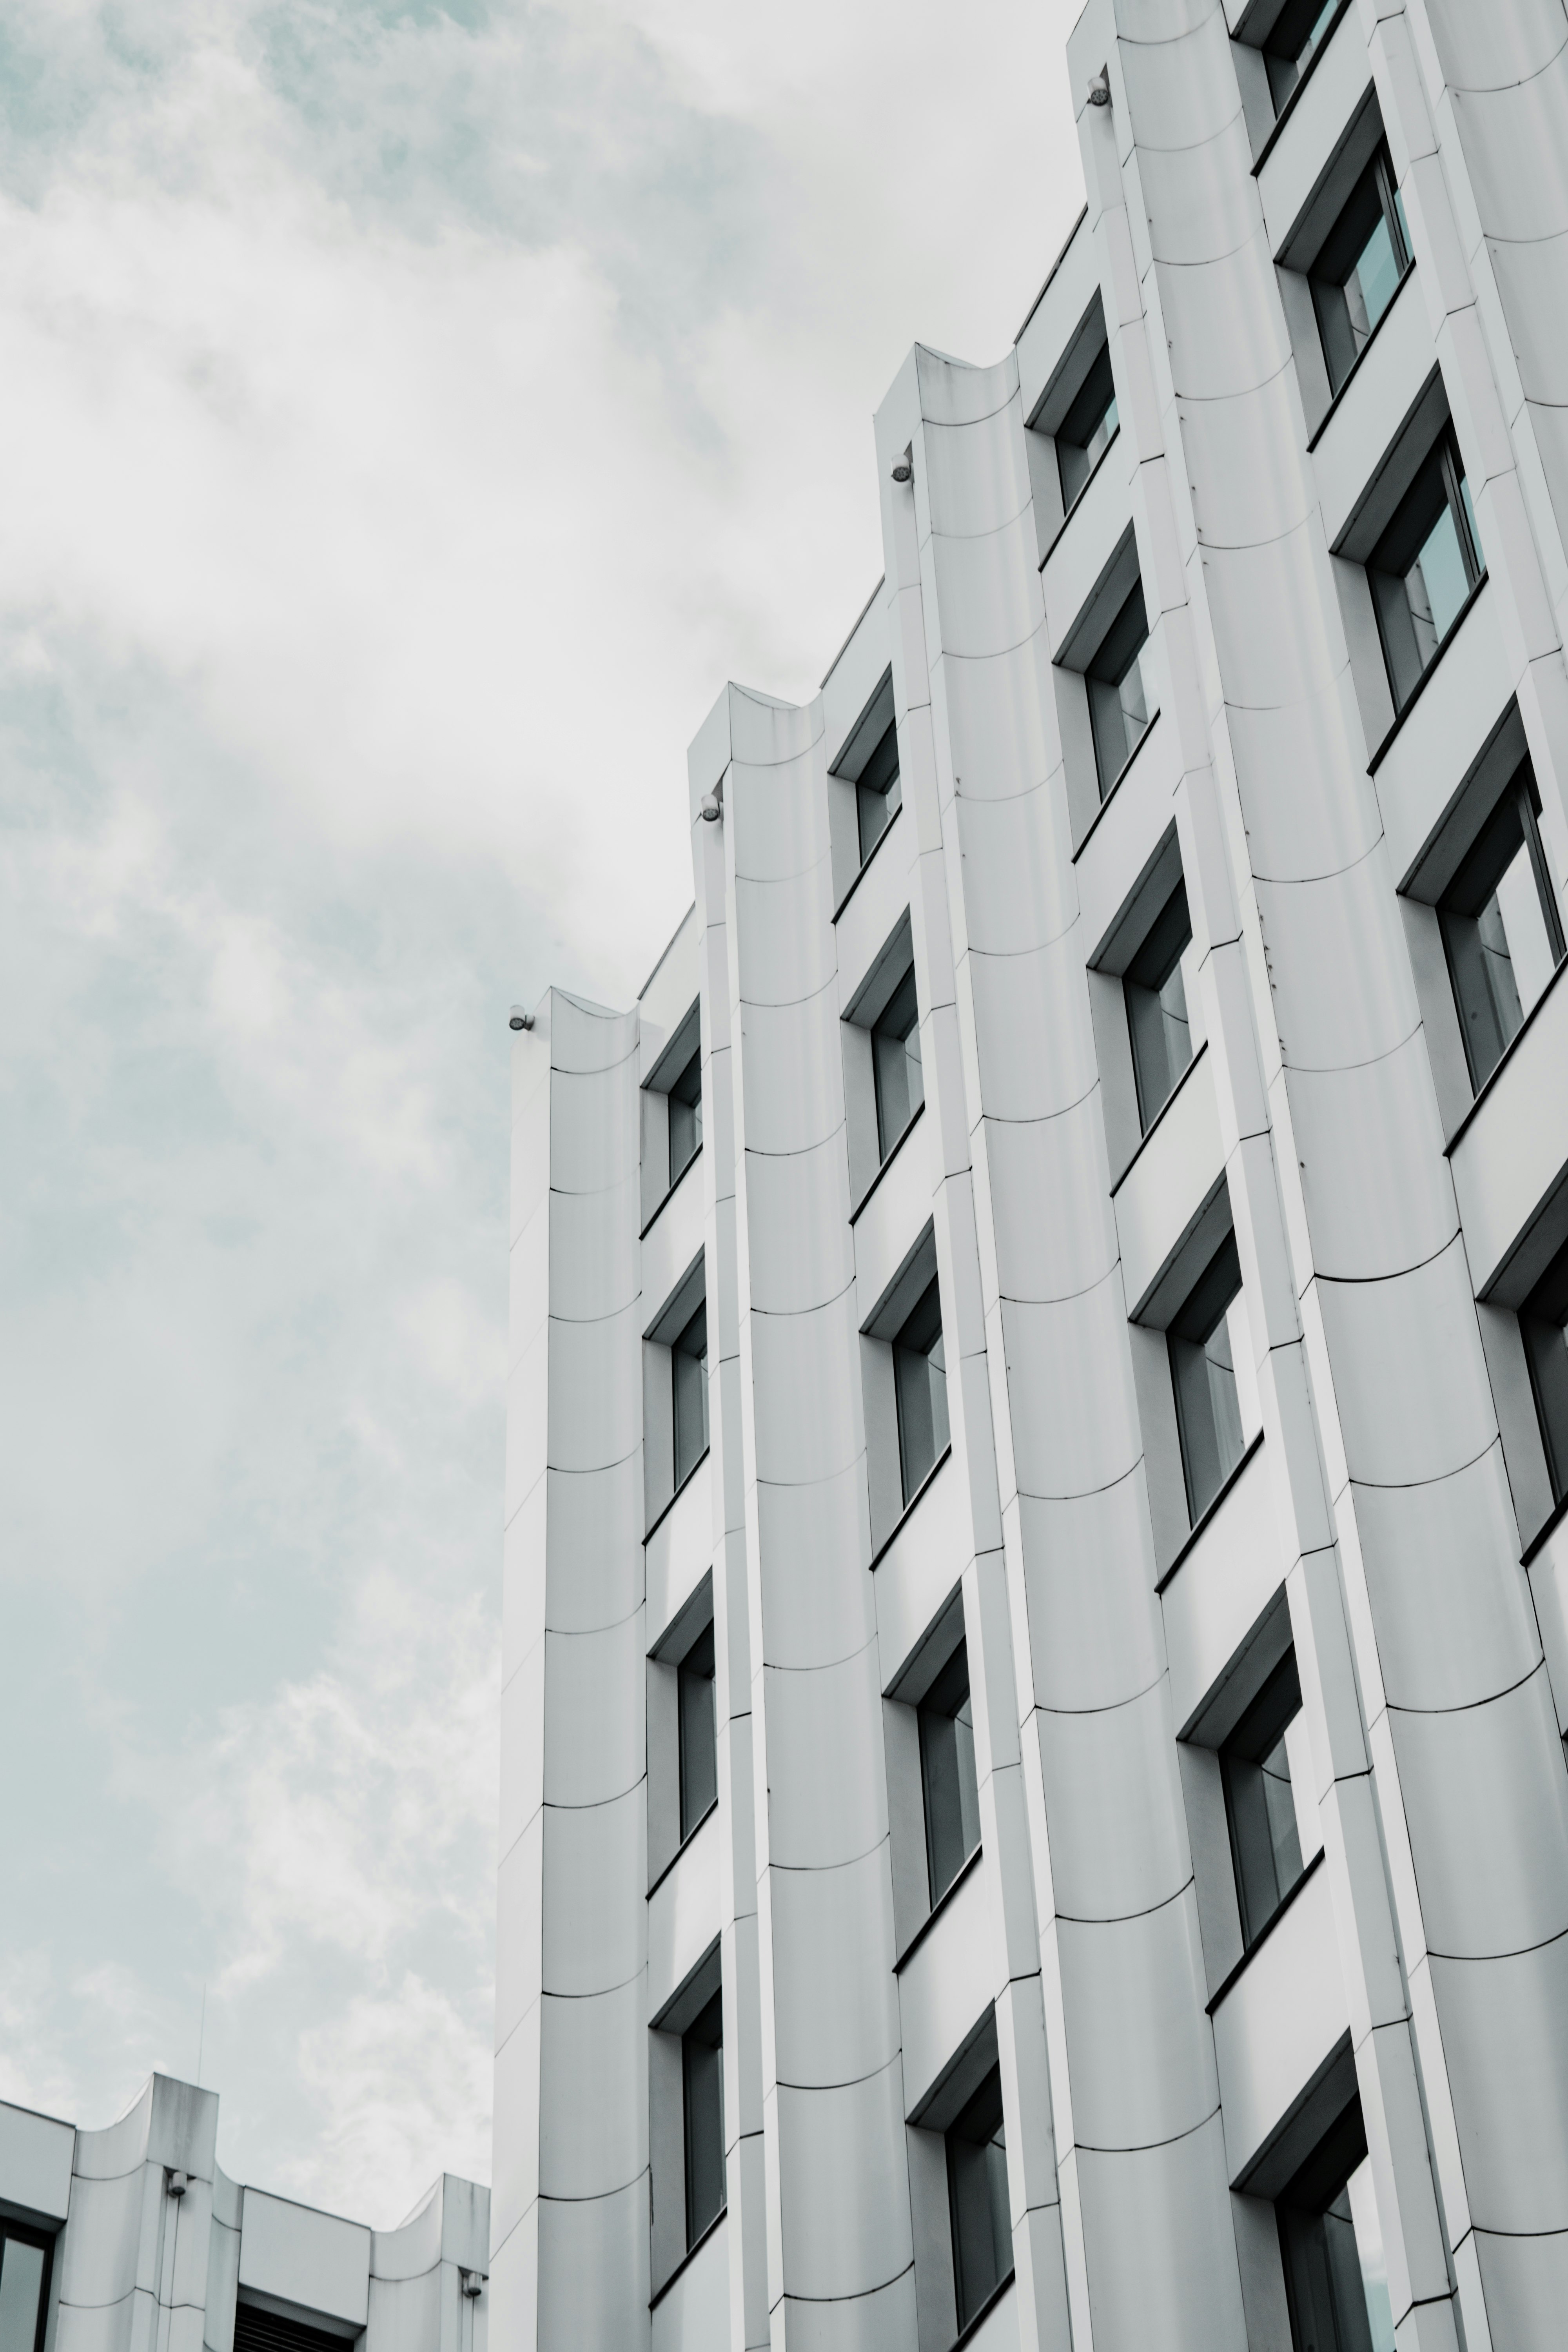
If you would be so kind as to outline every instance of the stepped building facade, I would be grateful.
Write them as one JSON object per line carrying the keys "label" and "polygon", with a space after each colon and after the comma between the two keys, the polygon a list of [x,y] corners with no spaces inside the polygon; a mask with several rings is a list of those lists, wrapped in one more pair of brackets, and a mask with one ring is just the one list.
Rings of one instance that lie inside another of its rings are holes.
{"label": "stepped building facade", "polygon": [[694,905],[636,1005],[617,1011],[552,992],[516,1037],[493,2293],[505,2352],[1546,2352],[1568,2313],[1568,19],[1554,0],[1090,0],[1068,47],[1088,205],[1011,350],[989,366],[913,349],[875,418],[886,575],[809,704],[728,686],[689,752]]}

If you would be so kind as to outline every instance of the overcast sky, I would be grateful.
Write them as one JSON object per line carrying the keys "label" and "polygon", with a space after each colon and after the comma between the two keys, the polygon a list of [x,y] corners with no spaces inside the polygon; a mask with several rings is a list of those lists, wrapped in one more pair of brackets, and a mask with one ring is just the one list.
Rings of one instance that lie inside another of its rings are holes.
{"label": "overcast sky", "polygon": [[793,698],[811,693],[881,571],[869,416],[914,339],[986,362],[1007,347],[1082,198],[1057,0],[795,0],[788,9],[727,1],[0,0],[0,1444],[1,2095],[101,2126],[159,2066],[221,2091],[219,2159],[231,2174],[389,2226],[442,2168],[487,2179],[505,1259],[506,1007],[557,979],[612,1003],[630,1001],[690,899],[684,751],[727,675]]}

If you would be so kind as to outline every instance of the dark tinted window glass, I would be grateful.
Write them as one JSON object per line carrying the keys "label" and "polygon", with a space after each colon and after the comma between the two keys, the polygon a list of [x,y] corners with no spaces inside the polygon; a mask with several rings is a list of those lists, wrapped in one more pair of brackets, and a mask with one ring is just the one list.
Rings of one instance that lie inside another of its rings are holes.
{"label": "dark tinted window glass", "polygon": [[1367,569],[1394,704],[1402,709],[1437,653],[1484,569],[1468,490],[1455,445],[1445,436],[1426,461],[1369,561]]}
{"label": "dark tinted window glass", "polygon": [[1300,1710],[1300,1693],[1293,1651],[1279,1664],[1220,1753],[1244,1942],[1252,1945],[1302,1874],[1303,1860],[1284,1732]]}
{"label": "dark tinted window glass", "polygon": [[30,2233],[25,2236],[1,2225],[5,2233],[0,2240],[0,2352],[37,2352],[42,2341],[50,2249]]}
{"label": "dark tinted window glass", "polygon": [[700,1049],[694,1054],[670,1088],[668,1097],[668,1181],[673,1186],[697,1151],[702,1139]]}
{"label": "dark tinted window glass", "polygon": [[723,2112],[721,1994],[716,1994],[682,2038],[688,2247],[694,2245],[726,2204]]}
{"label": "dark tinted window glass", "polygon": [[1108,346],[1102,347],[1055,437],[1064,509],[1069,511],[1089,478],[1100,457],[1118,427],[1118,413]]}
{"label": "dark tinted window glass", "polygon": [[700,1307],[674,1342],[671,1349],[672,1410],[674,1434],[674,1486],[679,1488],[700,1459],[708,1445],[708,1405],[706,1356],[706,1303]]}
{"label": "dark tinted window glass", "polygon": [[938,1283],[933,1278],[893,1344],[893,1351],[903,1500],[908,1505],[950,1442]]}
{"label": "dark tinted window glass", "polygon": [[924,1100],[915,977],[912,964],[871,1030],[879,1137],[879,1158],[885,1160]]}
{"label": "dark tinted window glass", "polygon": [[1228,1234],[1170,1329],[1168,1339],[1190,1517],[1194,1526],[1240,1459],[1245,1449],[1226,1309],[1242,1286],[1234,1234]]}
{"label": "dark tinted window glass", "polygon": [[1563,1245],[1521,1311],[1520,1319],[1554,1498],[1560,1502],[1568,1491],[1568,1246]]}
{"label": "dark tinted window glass", "polygon": [[863,865],[902,803],[896,725],[889,725],[857,782],[857,796],[860,859]]}
{"label": "dark tinted window glass", "polygon": [[963,2329],[1013,2269],[1005,2151],[999,2071],[994,2068],[945,2136],[958,2323]]}
{"label": "dark tinted window glass", "polygon": [[980,1834],[972,1707],[965,1643],[961,1642],[918,1709],[931,1901],[933,1907],[979,1843]]}
{"label": "dark tinted window glass", "polygon": [[1439,904],[1439,918],[1473,1085],[1478,1092],[1543,992],[1564,950],[1560,919],[1538,828],[1535,787],[1527,761],[1517,773]]}
{"label": "dark tinted window glass", "polygon": [[236,2308],[234,2340],[235,2352],[343,2352],[344,2339],[329,2332],[239,2301]]}
{"label": "dark tinted window glass", "polygon": [[1360,2105],[1352,2104],[1276,2203],[1294,2343],[1299,2352],[1394,2352],[1394,2337],[1382,2236]]}
{"label": "dark tinted window glass", "polygon": [[1145,669],[1145,648],[1149,635],[1141,583],[1133,587],[1085,674],[1101,800],[1109,793],[1147,729],[1155,709]]}
{"label": "dark tinted window glass", "polygon": [[1337,393],[1395,293],[1409,265],[1409,247],[1402,204],[1385,151],[1381,148],[1352,193],[1309,275],[1331,385]]}
{"label": "dark tinted window glass", "polygon": [[1264,54],[1276,113],[1281,110],[1319,48],[1337,9],[1339,0],[1291,0],[1277,20]]}
{"label": "dark tinted window glass", "polygon": [[678,1668],[680,1782],[680,1833],[683,1841],[700,1822],[717,1801],[714,1629],[711,1622]]}
{"label": "dark tinted window glass", "polygon": [[1142,1129],[1146,1132],[1193,1055],[1181,958],[1192,937],[1184,885],[1179,882],[1126,974],[1123,984],[1131,1041]]}

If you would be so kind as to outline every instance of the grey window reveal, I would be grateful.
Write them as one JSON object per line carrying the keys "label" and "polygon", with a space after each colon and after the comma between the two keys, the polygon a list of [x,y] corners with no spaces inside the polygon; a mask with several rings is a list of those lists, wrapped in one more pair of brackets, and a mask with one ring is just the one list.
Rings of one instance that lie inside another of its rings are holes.
{"label": "grey window reveal", "polygon": [[981,1841],[972,1707],[965,1642],[961,1641],[918,1709],[928,1864],[930,1901],[934,1907]]}
{"label": "grey window reveal", "polygon": [[1124,992],[1129,1020],[1142,1129],[1146,1133],[1193,1055],[1182,961],[1192,936],[1184,884],[1179,881],[1124,976]]}
{"label": "grey window reveal", "polygon": [[893,1343],[893,1352],[903,1501],[907,1507],[949,1442],[945,1370],[938,1284],[932,1279]]}
{"label": "grey window reveal", "polygon": [[1554,1500],[1560,1503],[1568,1493],[1568,1245],[1561,1248],[1520,1312],[1520,1322]]}
{"label": "grey window reveal", "polygon": [[44,2334],[51,2249],[46,2238],[8,2222],[0,2221],[0,2352],[39,2352]]}
{"label": "grey window reveal", "polygon": [[1102,348],[1055,436],[1064,513],[1070,511],[1118,427],[1118,411],[1108,344]]}
{"label": "grey window reveal", "polygon": [[870,1031],[875,1084],[879,1158],[885,1160],[924,1099],[915,976],[912,963]]}
{"label": "grey window reveal", "polygon": [[671,1349],[672,1413],[674,1439],[673,1484],[678,1490],[708,1447],[708,1420],[706,1305],[702,1303],[676,1339]]}
{"label": "grey window reveal", "polygon": [[1402,710],[1442,646],[1470,593],[1483,575],[1484,564],[1469,493],[1455,442],[1446,433],[1424,465],[1368,562],[1367,571],[1395,708]]}
{"label": "grey window reveal", "polygon": [[1285,1733],[1302,1706],[1293,1649],[1277,1668],[1219,1753],[1244,1943],[1249,1948],[1302,1874],[1304,1865]]}
{"label": "grey window reveal", "polygon": [[957,2318],[962,2331],[1013,2270],[1005,2149],[999,2069],[991,2070],[945,2135]]}
{"label": "grey window reveal", "polygon": [[1352,2102],[1276,2202],[1294,2346],[1305,2352],[1394,2352],[1394,2338],[1383,2242],[1359,2100]]}
{"label": "grey window reveal", "polygon": [[678,1668],[679,1762],[680,1836],[683,1843],[710,1810],[716,1799],[715,1632],[711,1621]]}
{"label": "grey window reveal", "polygon": [[1268,38],[1263,54],[1276,114],[1281,111],[1308,67],[1337,12],[1338,0],[1288,0]]}
{"label": "grey window reveal", "polygon": [[1243,1455],[1244,1441],[1226,1311],[1242,1286],[1234,1233],[1220,1246],[1169,1329],[1168,1340],[1190,1518],[1194,1526]]}
{"label": "grey window reveal", "polygon": [[1331,384],[1337,393],[1397,290],[1410,264],[1410,248],[1402,200],[1394,183],[1386,147],[1380,146],[1349,198],[1308,275]]}
{"label": "grey window reveal", "polygon": [[1145,649],[1149,635],[1142,584],[1135,583],[1085,673],[1101,801],[1107,796],[1147,730],[1155,709],[1145,670]]}
{"label": "grey window reveal", "polygon": [[673,1188],[702,1141],[700,1050],[699,1046],[668,1090],[668,1181]]}
{"label": "grey window reveal", "polygon": [[896,723],[888,727],[856,782],[860,859],[862,866],[902,803]]}
{"label": "grey window reveal", "polygon": [[1538,826],[1539,800],[1528,761],[1522,763],[1438,906],[1439,919],[1473,1086],[1479,1091],[1548,983],[1565,950],[1562,925]]}
{"label": "grey window reveal", "polygon": [[687,2247],[694,2245],[727,2203],[724,2151],[721,1993],[716,1993],[682,2037]]}

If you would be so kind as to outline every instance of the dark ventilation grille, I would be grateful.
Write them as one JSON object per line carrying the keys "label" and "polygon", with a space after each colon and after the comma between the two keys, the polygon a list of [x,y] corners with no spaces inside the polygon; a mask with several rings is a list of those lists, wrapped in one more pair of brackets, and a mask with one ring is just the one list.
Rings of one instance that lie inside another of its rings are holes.
{"label": "dark ventilation grille", "polygon": [[345,2352],[349,2338],[270,2312],[242,2301],[237,2305],[233,2352]]}

